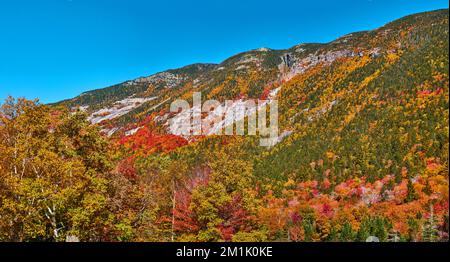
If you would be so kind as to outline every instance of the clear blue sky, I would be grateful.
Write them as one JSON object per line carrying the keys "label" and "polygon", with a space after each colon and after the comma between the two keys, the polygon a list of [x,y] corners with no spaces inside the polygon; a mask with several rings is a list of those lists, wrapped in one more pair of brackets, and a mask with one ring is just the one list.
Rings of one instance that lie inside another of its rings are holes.
{"label": "clear blue sky", "polygon": [[236,53],[261,47],[281,49],[305,42],[327,42],[350,32],[377,28],[390,21],[409,14],[448,7],[448,0],[312,0],[308,1],[292,0],[252,1],[238,0],[166,1],[136,0],[0,0],[0,100],[8,95],[39,99],[46,103],[76,96],[84,91],[108,86],[141,76],[198,62],[219,62]]}

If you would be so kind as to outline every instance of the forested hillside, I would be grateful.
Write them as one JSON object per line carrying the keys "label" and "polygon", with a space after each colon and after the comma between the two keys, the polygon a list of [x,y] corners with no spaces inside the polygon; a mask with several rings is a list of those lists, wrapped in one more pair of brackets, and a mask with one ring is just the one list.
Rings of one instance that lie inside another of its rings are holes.
{"label": "forested hillside", "polygon": [[[0,241],[64,241],[72,239],[83,241],[365,241],[371,235],[382,241],[448,241],[449,188],[448,163],[449,137],[449,15],[447,9],[407,16],[374,30],[350,34],[325,44],[301,44],[286,50],[258,49],[236,55],[219,64],[196,64],[85,93],[75,98],[51,105],[44,105],[31,101],[9,99],[0,110]],[[191,101],[193,92],[202,92],[202,98],[222,101],[249,98],[264,98],[277,89],[280,135],[277,144],[269,148],[259,146],[259,136],[217,136],[181,137],[168,133],[167,123],[175,115],[169,112],[170,103],[179,98]]]}

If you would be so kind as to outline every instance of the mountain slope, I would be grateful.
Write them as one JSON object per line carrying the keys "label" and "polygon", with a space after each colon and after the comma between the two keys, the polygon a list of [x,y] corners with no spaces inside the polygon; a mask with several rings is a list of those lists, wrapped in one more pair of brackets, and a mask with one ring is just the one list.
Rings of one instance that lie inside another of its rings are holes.
{"label": "mountain slope", "polygon": [[[406,16],[375,30],[349,34],[326,44],[301,44],[285,50],[258,49],[236,55],[218,64],[198,64],[149,76],[104,89],[92,91],[59,104],[87,111],[91,121],[101,126],[112,142],[116,155],[112,186],[121,194],[112,203],[123,219],[119,227],[128,238],[163,241],[364,241],[374,235],[382,241],[427,241],[448,240],[449,71],[448,51],[449,45],[448,9]],[[201,91],[203,97],[220,100],[269,97],[278,99],[280,136],[273,147],[260,147],[258,136],[216,136],[182,137],[168,134],[168,121],[177,115],[168,111],[171,102],[179,98],[192,99],[192,92]]]}
{"label": "mountain slope", "polygon": [[[103,89],[96,90],[84,93],[78,97],[58,103],[74,108],[79,107],[93,113],[101,109],[110,107],[115,103],[127,98],[157,98],[134,107],[124,115],[102,123],[104,125],[122,127],[130,123],[142,120],[152,112],[167,109],[171,101],[179,97],[189,98],[189,94],[195,91],[201,91],[205,97],[222,101],[244,96],[255,98],[260,97],[266,88],[273,89],[297,75],[301,75],[318,66],[328,66],[337,61],[354,58],[355,61],[364,59],[372,61],[388,55],[392,57],[419,44],[423,44],[430,36],[428,30],[432,33],[439,27],[429,23],[440,18],[446,14],[446,10],[406,17],[375,30],[355,33],[347,35],[327,44],[302,44],[286,50],[273,50],[265,48],[242,53],[232,57],[217,65],[213,64],[197,64],[178,69],[165,71],[151,76],[141,78]],[[164,101],[163,107],[157,107]]]}

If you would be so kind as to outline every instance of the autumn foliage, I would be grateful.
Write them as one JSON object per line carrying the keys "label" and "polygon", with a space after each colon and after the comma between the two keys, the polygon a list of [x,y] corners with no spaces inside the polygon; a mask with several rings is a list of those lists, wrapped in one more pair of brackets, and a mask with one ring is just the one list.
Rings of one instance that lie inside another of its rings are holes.
{"label": "autumn foliage", "polygon": [[[42,105],[36,101],[8,99],[0,108],[0,241],[63,241],[74,239],[81,241],[248,241],[363,242],[373,236],[384,242],[417,241],[449,241],[449,135],[448,10],[404,18],[372,31],[356,33],[327,44],[306,44],[287,50],[252,51],[232,57],[220,65],[192,66],[177,70],[183,80],[172,88],[166,88],[163,81],[150,85],[119,85],[111,95],[106,88],[64,103],[110,103],[141,91],[158,97],[127,114],[95,125],[88,122],[88,114],[63,107]],[[183,137],[169,134],[166,123],[176,113],[169,113],[168,102],[175,98],[189,98],[195,90],[201,90],[207,99],[267,98],[273,88],[280,88],[278,92],[280,137],[272,147],[260,147],[258,136],[215,136]],[[285,62],[287,53],[294,60]]]}

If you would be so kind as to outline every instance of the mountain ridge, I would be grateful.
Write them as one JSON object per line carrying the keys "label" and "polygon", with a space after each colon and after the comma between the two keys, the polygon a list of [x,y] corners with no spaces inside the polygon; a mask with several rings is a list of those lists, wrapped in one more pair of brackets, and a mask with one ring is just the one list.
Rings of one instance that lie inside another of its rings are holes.
{"label": "mountain ridge", "polygon": [[[414,40],[410,39],[401,40],[397,34],[402,34],[415,24],[429,27],[428,21],[438,20],[441,15],[448,15],[448,8],[434,11],[405,16],[375,29],[350,33],[327,43],[304,43],[295,45],[287,49],[280,49],[260,48],[242,52],[234,55],[217,64],[213,63],[197,63],[174,69],[170,69],[144,77],[131,80],[115,85],[85,92],[79,96],[56,103],[53,105],[66,105],[73,109],[80,108],[91,114],[98,112],[105,112],[104,108],[112,108],[114,104],[129,98],[156,98],[138,105],[119,119],[108,119],[113,122],[106,125],[117,125],[121,128],[132,122],[136,122],[135,115],[141,115],[137,121],[142,121],[145,114],[150,114],[156,106],[164,101],[169,102],[177,97],[189,98],[188,94],[194,91],[204,92],[205,98],[223,100],[244,96],[254,98],[260,97],[266,88],[273,89],[285,82],[308,71],[318,65],[330,65],[343,59],[368,56],[372,59],[382,56],[396,54],[398,50],[407,49],[407,45],[415,45]],[[423,37],[417,32],[409,32],[418,36]],[[391,42],[391,46],[386,45]]]}
{"label": "mountain ridge", "polygon": [[[83,92],[79,95],[80,96],[88,94],[105,89],[113,88],[126,83],[140,79],[148,78],[162,73],[169,72],[174,72],[199,65],[218,66],[227,62],[227,61],[239,56],[244,55],[248,53],[261,51],[259,50],[264,49],[268,51],[275,51],[286,52],[300,46],[309,45],[328,45],[334,43],[339,40],[356,34],[363,34],[381,29],[382,28],[388,26],[393,23],[419,15],[423,15],[430,14],[436,12],[448,12],[448,9],[437,9],[439,10],[428,11],[420,13],[407,15],[391,22],[389,22],[384,25],[374,29],[358,31],[349,33],[339,37],[329,42],[319,43],[301,43],[288,48],[282,49],[274,49],[266,47],[262,47],[238,53],[227,58],[220,63],[200,62],[186,65],[179,68],[172,68],[168,69],[145,76],[138,77],[134,79],[127,80],[123,82],[113,85],[101,88],[94,89]],[[78,96],[75,97],[66,99],[49,104],[53,105],[57,105],[69,101],[76,99]]]}

